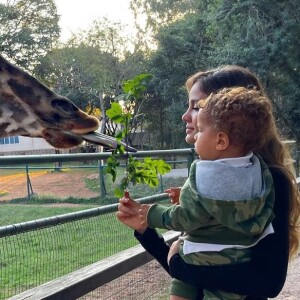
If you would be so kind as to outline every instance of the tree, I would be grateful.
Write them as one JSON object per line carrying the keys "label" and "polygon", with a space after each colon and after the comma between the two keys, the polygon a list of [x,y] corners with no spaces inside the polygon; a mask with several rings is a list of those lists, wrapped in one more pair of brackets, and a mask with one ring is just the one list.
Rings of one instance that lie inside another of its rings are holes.
{"label": "tree", "polygon": [[251,0],[246,1],[228,0],[224,0],[214,7],[214,11],[210,13],[211,25],[208,33],[211,37],[215,37],[209,55],[212,60],[216,64],[225,64],[232,63],[241,65],[249,68],[259,75],[273,102],[276,112],[286,136],[294,138],[299,141],[300,137],[300,79],[299,75],[300,61],[300,41],[298,37],[300,30],[300,8],[298,2],[294,0],[280,1],[272,1],[272,6],[268,0]]}
{"label": "tree", "polygon": [[140,47],[147,50],[153,49],[153,46],[156,42],[155,36],[162,27],[167,26],[183,18],[187,14],[194,12],[195,4],[198,0],[166,0],[162,1],[158,0],[131,0],[130,5],[132,11],[135,19],[135,24],[138,31],[138,39]]}
{"label": "tree", "polygon": [[[179,108],[178,101],[182,96],[182,86],[187,76],[200,69],[206,69],[225,64],[237,64],[248,68],[259,76],[269,95],[274,104],[281,127],[285,129],[286,136],[299,140],[300,126],[300,104],[299,95],[300,91],[299,76],[300,50],[300,41],[298,37],[300,30],[300,8],[297,1],[293,0],[281,1],[272,1],[272,6],[268,0],[248,0],[244,1],[232,0],[215,0],[209,1],[200,0],[196,1],[185,1],[181,4],[194,3],[194,12],[183,15],[177,14],[170,23],[165,23],[165,26],[157,28],[158,47],[151,57],[149,70],[155,77],[154,93],[159,101],[155,107],[160,108],[161,117],[157,112],[159,122],[152,122],[152,127],[161,124],[161,129],[169,133],[162,136],[165,142],[170,134],[174,140],[172,128],[179,129],[174,126],[170,126],[174,121],[178,122],[178,118],[174,112]],[[161,9],[159,15],[165,11],[162,1],[139,1],[146,4],[148,12],[155,7]],[[171,12],[176,12],[171,5],[170,7]],[[170,1],[175,5],[177,1]],[[168,98],[171,105],[167,105]],[[158,3],[162,5],[153,5]]]}
{"label": "tree", "polygon": [[69,97],[76,105],[90,113],[97,113],[97,115],[102,121],[103,132],[113,136],[117,128],[115,124],[108,121],[105,115],[105,111],[109,108],[115,97],[122,93],[122,87],[123,81],[140,73],[144,68],[144,57],[142,52],[136,50],[132,46],[131,51],[126,48],[126,41],[129,48],[130,43],[121,35],[122,27],[120,23],[116,24],[106,20],[101,24],[95,21],[90,29],[74,34],[68,42],[63,46],[48,53],[35,70],[35,74],[44,82],[60,94]]}
{"label": "tree", "polygon": [[0,4],[0,51],[12,59],[19,65],[27,69],[31,69],[41,57],[45,55],[50,48],[56,43],[59,37],[60,30],[58,24],[59,18],[54,1],[52,0],[8,0],[6,4]]}
{"label": "tree", "polygon": [[40,65],[37,66],[34,71],[38,78],[58,93],[70,98],[76,105],[83,109],[89,108],[88,113],[92,113],[95,107],[99,107],[99,97],[104,95],[108,96],[112,93],[114,80],[113,75],[112,77],[110,66],[113,59],[110,54],[100,52],[98,49],[83,45],[79,46],[56,49],[48,53],[41,61]]}
{"label": "tree", "polygon": [[189,14],[182,19],[160,29],[156,36],[158,43],[158,47],[156,51],[152,53],[149,62],[149,71],[154,75],[153,86],[153,96],[152,109],[148,119],[151,132],[160,132],[156,139],[160,141],[159,148],[182,147],[187,146],[184,141],[185,130],[182,122],[180,122],[181,116],[185,110],[187,102],[187,94],[184,85],[187,77],[198,70],[207,68],[207,59],[206,55],[210,42],[205,36],[205,27],[199,24],[198,16],[194,14]]}

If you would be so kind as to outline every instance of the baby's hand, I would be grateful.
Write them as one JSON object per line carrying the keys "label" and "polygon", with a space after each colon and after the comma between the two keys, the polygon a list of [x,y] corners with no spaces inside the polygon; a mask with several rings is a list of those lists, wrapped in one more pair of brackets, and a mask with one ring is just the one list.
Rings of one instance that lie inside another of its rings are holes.
{"label": "baby's hand", "polygon": [[179,204],[179,197],[181,189],[181,187],[171,187],[167,189],[163,192],[168,193],[169,198],[171,199],[171,203],[174,204]]}
{"label": "baby's hand", "polygon": [[122,198],[119,199],[119,203],[118,210],[121,214],[125,216],[136,215],[141,205],[130,197],[128,193],[127,195],[126,195]]}
{"label": "baby's hand", "polygon": [[151,206],[152,205],[143,204],[139,207],[141,208],[138,210],[139,217],[141,221],[141,224],[147,224],[148,227],[147,220],[147,215],[149,210]]}

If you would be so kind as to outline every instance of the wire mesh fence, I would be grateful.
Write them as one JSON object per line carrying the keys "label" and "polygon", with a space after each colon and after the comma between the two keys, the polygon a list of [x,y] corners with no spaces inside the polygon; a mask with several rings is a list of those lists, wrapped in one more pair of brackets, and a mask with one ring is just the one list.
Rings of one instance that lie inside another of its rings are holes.
{"label": "wire mesh fence", "polygon": [[[115,217],[116,204],[112,204],[71,214],[4,226],[0,228],[0,299],[4,299],[93,263],[137,244],[130,231],[120,224]],[[65,202],[65,198],[74,198],[77,202],[88,203],[92,198],[93,204],[100,204],[103,185],[102,170],[103,160],[111,155],[108,153],[93,154],[13,156],[0,158],[0,201],[5,204],[28,200],[35,196],[40,199],[48,198],[47,202]],[[137,154],[142,157],[163,156],[173,156],[177,154],[184,156],[195,155],[190,149],[183,149],[179,151],[151,151]],[[106,194],[113,193],[113,188],[107,180],[104,181]],[[161,185],[158,189],[149,191],[149,196],[161,191]],[[111,203],[117,202],[115,196]],[[108,212],[104,207],[109,207]]]}
{"label": "wire mesh fence", "polygon": [[[33,197],[46,198],[56,200],[69,198],[85,199],[94,200],[99,197],[108,196],[113,197],[114,188],[119,184],[118,179],[113,183],[110,175],[105,174],[105,160],[111,155],[108,153],[88,154],[24,156],[0,157],[0,202],[11,201],[16,202],[23,199],[29,199]],[[164,158],[174,166],[181,164],[181,167],[187,168],[194,157],[194,151],[191,149],[181,149],[170,151],[144,151],[144,153],[137,153],[142,157],[153,157]],[[163,190],[163,180],[161,176],[161,184],[155,189],[149,189],[149,194],[154,194]],[[120,167],[120,181],[125,171],[125,159]]]}
{"label": "wire mesh fence", "polygon": [[[64,275],[112,255],[137,244],[136,240],[133,238],[132,231],[125,227],[116,220],[115,213],[118,205],[114,204],[101,207],[53,217],[11,225],[0,227],[0,299],[6,299],[11,296]],[[161,194],[153,197],[143,198],[144,202],[152,202],[156,200],[162,200],[166,198],[167,194]]]}

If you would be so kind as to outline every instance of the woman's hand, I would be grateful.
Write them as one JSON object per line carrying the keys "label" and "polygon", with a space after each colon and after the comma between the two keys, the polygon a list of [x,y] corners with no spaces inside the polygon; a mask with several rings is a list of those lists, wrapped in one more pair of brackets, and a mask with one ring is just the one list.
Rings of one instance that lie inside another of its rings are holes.
{"label": "woman's hand", "polygon": [[167,189],[164,192],[169,194],[169,198],[170,198],[172,204],[179,204],[179,197],[181,189],[181,187],[171,187]]}
{"label": "woman's hand", "polygon": [[141,221],[138,214],[138,211],[141,205],[141,204],[137,202],[130,198],[130,196],[125,197],[119,199],[118,213],[117,211],[116,215],[119,221],[130,228],[131,228],[137,231],[138,233],[143,234],[147,228],[147,224],[141,224]]}
{"label": "woman's hand", "polygon": [[178,241],[173,242],[171,246],[170,247],[167,259],[168,264],[169,264],[171,257],[175,254],[179,252],[179,246],[181,241],[180,240],[176,240]]}
{"label": "woman's hand", "polygon": [[143,224],[148,227],[147,219],[147,215],[149,210],[151,206],[152,205],[142,204],[139,209],[138,211],[140,222],[141,220],[141,224]]}

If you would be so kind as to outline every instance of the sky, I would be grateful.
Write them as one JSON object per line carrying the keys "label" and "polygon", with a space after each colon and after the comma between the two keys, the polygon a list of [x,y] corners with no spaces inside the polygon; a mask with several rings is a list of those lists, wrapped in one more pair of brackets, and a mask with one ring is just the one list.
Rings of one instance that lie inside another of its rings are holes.
{"label": "sky", "polygon": [[133,26],[133,16],[129,8],[130,0],[74,0],[54,0],[56,4],[58,13],[60,16],[60,20],[59,24],[61,28],[61,40],[64,41],[70,36],[72,32],[75,32],[81,29],[85,29],[89,27],[95,19],[106,17],[110,20],[114,22],[120,22],[129,26]]}

